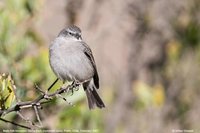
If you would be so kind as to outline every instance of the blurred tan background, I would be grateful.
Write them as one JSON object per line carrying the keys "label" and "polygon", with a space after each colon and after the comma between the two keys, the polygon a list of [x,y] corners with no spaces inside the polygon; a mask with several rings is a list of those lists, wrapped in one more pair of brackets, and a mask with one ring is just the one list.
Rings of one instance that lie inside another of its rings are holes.
{"label": "blurred tan background", "polygon": [[[69,25],[75,24],[81,28],[84,41],[87,42],[93,51],[99,73],[101,86],[99,92],[106,105],[106,109],[100,110],[89,111],[84,92],[77,92],[72,96],[65,96],[73,101],[76,107],[71,107],[61,100],[55,100],[51,103],[43,107],[40,113],[44,125],[46,129],[96,129],[100,132],[115,133],[127,132],[152,133],[167,133],[172,132],[177,129],[181,130],[185,129],[195,132],[199,132],[200,114],[199,90],[200,80],[200,0],[130,0],[57,0],[34,1],[22,0],[18,1],[12,0],[5,1],[1,0],[0,5],[0,73],[8,72],[12,74],[15,81],[20,99],[25,100],[30,100],[35,98],[38,94],[34,89],[35,82],[44,89],[48,87],[56,78],[49,67],[48,58],[48,46],[61,30]],[[13,114],[8,117],[8,118],[21,122],[20,118]],[[24,111],[27,116],[32,116],[32,110]],[[5,124],[0,127],[14,128],[12,125],[8,126]]]}

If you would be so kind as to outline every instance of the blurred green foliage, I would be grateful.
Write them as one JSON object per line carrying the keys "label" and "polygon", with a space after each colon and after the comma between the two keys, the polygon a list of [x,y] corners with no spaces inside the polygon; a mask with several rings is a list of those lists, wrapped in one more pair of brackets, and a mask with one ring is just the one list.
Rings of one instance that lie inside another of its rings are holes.
{"label": "blurred green foliage", "polygon": [[[13,73],[12,74],[18,86],[26,88],[29,80],[33,82],[32,85],[36,82],[43,82],[38,77],[38,71],[40,70],[45,73],[46,68],[37,67],[34,65],[39,63],[35,63],[34,60],[41,58],[42,59],[37,61],[43,61],[44,57],[43,57],[46,52],[46,58],[47,60],[48,56],[47,50],[42,51],[41,54],[36,54],[39,52],[36,50],[40,48],[35,45],[36,47],[31,48],[34,44],[38,44],[42,43],[40,42],[36,39],[35,38],[34,34],[37,34],[36,32],[33,34],[29,34],[33,31],[34,28],[32,24],[32,21],[37,17],[33,16],[33,13],[38,11],[39,7],[39,5],[36,9],[36,4],[40,5],[40,3],[35,1],[36,2],[32,2],[25,0],[18,0],[20,1],[13,0],[10,0],[6,1],[1,1],[0,4],[0,32],[0,64],[1,72]],[[43,77],[43,73],[42,72],[40,77],[45,78],[49,76]],[[31,71],[36,71],[35,73],[31,73]],[[28,81],[23,81],[24,79],[28,79]],[[31,79],[29,74],[33,74],[31,75]],[[31,51],[29,50],[32,49]],[[32,64],[29,63],[31,62]]]}
{"label": "blurred green foliage", "polygon": [[[166,57],[164,66],[159,70],[150,72],[159,75],[163,77],[155,78],[160,82],[155,82],[150,84],[150,85],[146,83],[139,80],[134,81],[132,86],[134,94],[136,97],[134,109],[140,109],[140,112],[137,114],[140,114],[141,110],[147,110],[152,107],[157,109],[159,108],[168,110],[166,114],[162,112],[162,115],[166,115],[165,118],[159,118],[163,120],[166,126],[168,121],[173,126],[178,123],[178,127],[182,128],[195,129],[193,130],[199,129],[199,125],[195,123],[199,123],[199,117],[194,113],[199,111],[199,104],[198,99],[200,91],[199,90],[199,86],[200,76],[199,78],[200,70],[200,25],[199,16],[200,4],[198,0],[194,0],[189,2],[185,10],[183,9],[180,13],[176,12],[178,14],[177,17],[172,19],[169,24],[172,28],[171,36],[167,41],[165,49]],[[164,131],[166,127],[161,127],[162,131]]]}
{"label": "blurred green foliage", "polygon": [[155,84],[154,86],[151,86],[141,81],[135,81],[133,84],[132,89],[133,87],[133,91],[136,96],[136,103],[135,105],[136,109],[144,109],[150,106],[157,107],[163,107],[165,102],[165,94],[163,85],[159,84]]}

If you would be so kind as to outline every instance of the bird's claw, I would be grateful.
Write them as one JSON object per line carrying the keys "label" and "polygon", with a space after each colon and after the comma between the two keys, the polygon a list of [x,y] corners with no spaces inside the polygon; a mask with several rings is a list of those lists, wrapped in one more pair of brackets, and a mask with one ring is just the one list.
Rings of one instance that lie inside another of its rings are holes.
{"label": "bird's claw", "polygon": [[74,93],[74,91],[78,91],[81,84],[82,83],[80,83],[75,80],[74,80],[72,84],[71,83],[72,87],[71,90],[72,94],[71,95],[75,94]]}

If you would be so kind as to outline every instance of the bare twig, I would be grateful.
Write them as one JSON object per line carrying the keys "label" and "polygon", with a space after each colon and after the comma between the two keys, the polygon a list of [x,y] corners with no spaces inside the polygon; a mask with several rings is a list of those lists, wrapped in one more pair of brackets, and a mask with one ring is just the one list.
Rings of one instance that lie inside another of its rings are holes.
{"label": "bare twig", "polygon": [[5,122],[8,123],[21,127],[27,129],[32,129],[30,127],[19,124],[16,123],[11,121],[6,120],[0,117],[0,120]]}
{"label": "bare twig", "polygon": [[[61,93],[68,93],[70,89],[71,90],[73,91],[73,88],[75,88],[79,86],[79,84],[73,84],[65,87],[62,87],[53,93],[47,94],[49,93],[45,92],[36,85],[35,88],[42,94],[37,97],[37,98],[32,101],[21,102],[17,102],[16,105],[5,110],[0,110],[0,116],[6,115],[7,114],[11,112],[17,112],[18,115],[24,120],[28,122],[29,122],[30,125],[38,126],[32,122],[28,119],[23,116],[19,111],[22,109],[26,108],[30,108],[33,107],[35,111],[37,119],[41,126],[40,126],[41,128],[42,124],[40,117],[39,118],[38,107],[42,104],[49,102],[52,98],[58,96],[60,97],[67,102],[69,103],[67,104],[73,105],[69,102],[68,102],[66,98],[62,97]],[[49,91],[55,84],[58,80],[57,78],[53,83],[47,90]],[[7,120],[1,118],[0,120],[6,122]],[[28,127],[28,129],[32,129],[30,128]],[[12,123],[14,122],[9,122]],[[16,125],[15,123],[14,125]],[[26,127],[25,125],[24,127]]]}
{"label": "bare twig", "polygon": [[35,89],[39,91],[43,96],[44,94],[44,98],[47,100],[53,99],[47,96],[48,91],[44,92],[39,86],[38,87],[36,83],[35,85]]}
{"label": "bare twig", "polygon": [[35,110],[36,117],[40,125],[40,127],[43,127],[43,125],[40,118],[37,106],[33,106],[34,108],[34,112]]}
{"label": "bare twig", "polygon": [[52,98],[56,96],[58,94],[60,94],[68,92],[68,90],[71,90],[77,86],[79,85],[74,84],[72,85],[70,85],[65,88],[61,88],[56,91],[56,92],[48,94],[43,94],[39,96],[34,100],[32,101],[20,102],[18,103],[14,106],[6,110],[0,110],[0,116],[3,115],[7,114],[14,111],[18,111],[22,109],[23,108],[29,108],[35,106],[33,105],[41,104],[43,99],[44,100],[45,100],[45,96]]}
{"label": "bare twig", "polygon": [[28,118],[27,118],[20,113],[20,111],[17,111],[17,113],[20,117],[20,118],[28,123],[29,123],[29,124],[31,127],[35,125],[35,123],[34,123]]}
{"label": "bare twig", "polygon": [[35,85],[35,89],[37,89],[40,93],[45,94],[45,93],[36,83]]}
{"label": "bare twig", "polygon": [[70,102],[64,97],[60,94],[57,94],[57,96],[61,98],[70,105],[72,106],[73,104]]}

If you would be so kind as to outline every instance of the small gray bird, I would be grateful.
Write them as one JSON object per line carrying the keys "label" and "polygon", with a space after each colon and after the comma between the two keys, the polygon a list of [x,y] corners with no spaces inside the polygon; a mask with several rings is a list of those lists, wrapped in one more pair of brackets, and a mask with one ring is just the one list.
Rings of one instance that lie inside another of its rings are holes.
{"label": "small gray bird", "polygon": [[96,106],[100,108],[106,107],[98,94],[96,90],[97,89],[99,88],[99,79],[96,66],[92,52],[88,45],[82,40],[81,33],[81,29],[76,26],[71,26],[69,27],[64,29],[60,32],[58,36],[51,44],[49,48],[49,55],[50,65],[52,69],[58,78],[63,81],[72,81],[76,83],[82,83],[84,89],[86,93],[88,101],[89,109],[93,109]]}

